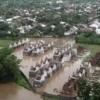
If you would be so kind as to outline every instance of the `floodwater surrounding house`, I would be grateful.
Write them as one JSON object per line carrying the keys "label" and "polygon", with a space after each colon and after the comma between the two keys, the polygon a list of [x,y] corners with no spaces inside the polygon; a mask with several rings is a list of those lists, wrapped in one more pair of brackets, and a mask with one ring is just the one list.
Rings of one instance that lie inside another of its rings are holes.
{"label": "floodwater surrounding house", "polygon": [[[52,76],[44,82],[43,86],[40,88],[36,88],[36,91],[39,93],[46,92],[52,94],[58,95],[59,93],[62,89],[62,87],[64,84],[69,78],[70,76],[71,78],[74,72],[75,74],[78,68],[79,70],[80,66],[80,65],[82,61],[82,59],[76,59],[76,60],[68,62],[63,63],[63,68],[62,68],[58,71]],[[21,99],[26,100],[33,100],[35,97],[35,100],[41,100],[41,97],[39,95],[35,94],[28,90],[22,87],[18,86],[13,83],[9,83],[7,84],[0,84],[0,100],[23,100]],[[21,61],[21,65],[20,69],[25,75],[29,80],[29,71],[32,65],[33,65],[34,67],[37,62],[39,63],[40,61],[45,59],[45,57],[52,57],[53,55],[53,50],[50,50],[48,51],[44,54],[36,57],[26,56],[23,55],[23,47],[20,47],[16,49],[15,50],[13,54],[23,61]],[[45,40],[47,42],[53,42],[55,47],[61,46],[60,47],[66,46],[69,42],[70,43],[72,44],[76,42],[72,39],[64,38],[42,38],[42,40]],[[40,38],[37,38],[33,39],[29,39],[33,41],[37,41],[41,40],[41,38],[39,39]],[[57,89],[58,92],[54,92],[54,89]]]}
{"label": "floodwater surrounding house", "polygon": [[[58,94],[54,92],[53,92],[56,87],[59,91],[61,90],[64,83],[68,80],[69,76],[71,77],[74,74],[72,73],[76,73],[76,70],[80,68],[81,60],[79,60],[77,61],[64,63],[63,68],[57,72],[50,78],[46,80],[46,81],[41,88],[37,88],[37,90],[36,88],[37,92],[41,93],[42,92],[47,92],[53,94]],[[36,57],[27,56],[23,56],[23,47],[16,49],[14,53],[19,59],[22,59],[20,70],[25,74],[28,79],[29,79],[29,73],[31,66],[35,66],[37,62],[38,63],[42,61],[40,60],[44,60],[47,57],[52,57],[53,55],[53,50],[51,50],[40,56]],[[43,38],[43,40],[45,40],[47,42],[54,42],[54,46],[56,47],[61,46],[59,47],[67,45],[69,43],[71,43],[72,44],[76,42],[72,39],[68,39],[64,38],[61,39],[57,38]],[[30,39],[33,41],[37,41],[42,39]]]}

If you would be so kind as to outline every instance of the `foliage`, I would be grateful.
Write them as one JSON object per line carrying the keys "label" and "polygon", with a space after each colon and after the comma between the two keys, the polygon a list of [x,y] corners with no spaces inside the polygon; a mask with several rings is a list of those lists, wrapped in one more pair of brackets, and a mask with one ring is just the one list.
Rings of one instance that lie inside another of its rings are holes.
{"label": "foliage", "polygon": [[11,40],[5,39],[7,40],[0,40],[0,47],[7,47],[12,43],[14,42]]}
{"label": "foliage", "polygon": [[81,98],[83,96],[84,98],[85,91],[84,91],[86,87],[87,84],[85,79],[84,81],[83,78],[80,78],[77,82],[78,86],[78,90],[79,88],[78,93]]}
{"label": "foliage", "polygon": [[54,34],[60,36],[58,37],[64,36],[64,32],[65,30],[63,26],[59,24],[60,25],[57,25],[55,29],[53,31]]}
{"label": "foliage", "polygon": [[15,81],[15,83],[28,89],[30,89],[30,86],[29,85],[23,77],[24,76],[20,75],[18,80]]}
{"label": "foliage", "polygon": [[0,22],[0,30],[5,31],[9,29],[9,25],[8,24],[4,22]]}
{"label": "foliage", "polygon": [[100,36],[98,35],[94,32],[82,32],[81,34],[75,37],[76,42],[78,43],[82,43],[93,44],[100,45]]}
{"label": "foliage", "polygon": [[12,29],[11,27],[11,32],[10,36],[13,38],[15,38],[19,36],[18,32],[20,31],[17,30],[17,26],[15,24]]}
{"label": "foliage", "polygon": [[79,97],[82,98],[84,99],[82,100],[99,100],[100,98],[100,83],[94,82],[96,83],[90,84],[85,80],[86,79],[81,78],[77,80],[78,88]]}
{"label": "foliage", "polygon": [[0,77],[0,82],[9,82],[14,81],[18,79],[20,75],[20,72],[18,67],[19,67],[20,62],[15,56],[11,54],[12,52],[12,50],[11,49],[3,48],[5,49],[1,49],[0,52],[0,74],[1,72]]}
{"label": "foliage", "polygon": [[8,31],[10,29],[8,24],[4,22],[0,22],[0,37],[2,37],[9,36]]}
{"label": "foliage", "polygon": [[100,83],[95,82],[93,85],[93,91],[92,89],[93,95],[93,100],[99,100],[100,98]]}

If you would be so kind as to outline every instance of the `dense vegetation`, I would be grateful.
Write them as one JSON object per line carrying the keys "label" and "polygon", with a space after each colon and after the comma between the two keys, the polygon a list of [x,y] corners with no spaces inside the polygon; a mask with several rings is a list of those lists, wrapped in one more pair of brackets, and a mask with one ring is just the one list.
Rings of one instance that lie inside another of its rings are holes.
{"label": "dense vegetation", "polygon": [[78,90],[79,88],[78,93],[80,98],[83,98],[83,100],[99,100],[100,98],[100,83],[94,82],[96,83],[91,84],[86,81],[85,79],[81,78],[77,81],[78,86]]}
{"label": "dense vegetation", "polygon": [[[91,1],[94,5],[95,5],[94,1],[96,2],[97,1],[99,2],[99,0],[63,0],[61,0],[65,2],[63,3],[57,3],[57,0],[0,0],[0,17],[3,17],[4,21],[5,20],[9,18],[13,18],[15,16],[20,16],[19,20],[15,23],[13,23],[10,25],[4,22],[0,22],[0,37],[13,37],[11,38],[21,37],[26,36],[24,37],[31,36],[38,36],[47,35],[60,36],[58,37],[64,36],[64,33],[70,30],[71,27],[81,23],[82,24],[88,25],[91,21],[88,19],[93,15],[95,16],[92,17],[96,17],[100,18],[99,14],[100,12],[99,8],[97,9],[96,9],[99,5],[99,3],[98,4],[94,9],[90,14],[90,12],[86,12],[84,8],[86,8],[88,7],[88,3],[86,3]],[[27,25],[31,25],[32,27],[32,29],[27,31],[25,28],[25,34],[20,34],[20,33],[18,29],[20,26],[24,26]],[[36,19],[35,22],[31,20],[27,20],[27,17],[29,17],[32,19]],[[60,22],[66,22],[66,24],[64,25],[60,24]],[[41,23],[46,25],[46,27],[42,27],[41,24]],[[28,12],[32,15],[26,15],[26,12]],[[52,29],[51,26],[53,25],[56,27]],[[76,4],[80,3],[81,1],[81,6],[80,4],[78,5]],[[94,13],[94,10],[97,10],[97,12],[95,11]],[[98,16],[96,16],[94,15],[98,14]],[[71,5],[74,4],[76,5]],[[33,9],[33,13],[32,11]],[[10,30],[10,34],[9,32]],[[85,3],[82,3],[83,2]],[[25,10],[27,11],[24,11]]]}
{"label": "dense vegetation", "polygon": [[97,35],[94,31],[92,32],[78,32],[81,33],[77,36],[76,37],[75,39],[77,43],[82,43],[93,44],[100,45],[100,35]]}
{"label": "dense vegetation", "polygon": [[0,74],[1,72],[0,77],[0,82],[5,82],[14,81],[18,79],[20,74],[18,67],[19,67],[19,60],[17,60],[17,58],[13,55],[11,55],[12,52],[13,51],[6,48],[5,49],[1,49],[0,52]]}
{"label": "dense vegetation", "polygon": [[16,59],[18,58],[13,55],[12,54],[12,50],[11,49],[3,48],[5,49],[1,49],[0,52],[0,83],[10,82],[14,82],[27,88],[29,88],[29,86],[24,79],[21,74],[19,69],[20,65],[18,64],[20,64],[20,60]]}

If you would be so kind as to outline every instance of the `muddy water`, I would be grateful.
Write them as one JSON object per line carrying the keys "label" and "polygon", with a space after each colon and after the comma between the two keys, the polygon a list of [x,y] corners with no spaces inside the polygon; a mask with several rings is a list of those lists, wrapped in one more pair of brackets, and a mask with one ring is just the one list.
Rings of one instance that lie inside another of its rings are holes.
{"label": "muddy water", "polygon": [[12,83],[9,83],[5,84],[0,84],[0,100],[42,100],[42,99],[39,95],[35,94],[34,94],[30,91],[25,89],[25,88],[15,85],[17,84]]}
{"label": "muddy water", "polygon": [[54,92],[54,89],[58,89],[56,90],[60,92],[62,89],[62,85],[63,87],[64,83],[68,81],[69,77],[72,77],[73,73],[76,73],[77,69],[81,68],[80,67],[80,63],[81,65],[82,60],[80,60],[73,62],[74,63],[70,62],[68,63],[64,65],[64,66],[60,71],[53,75],[53,77],[51,77],[48,81],[47,79],[47,83],[46,81],[44,85],[43,86],[43,87],[37,89],[38,92],[43,92],[44,91],[51,94],[56,94],[54,95],[58,94],[58,92]]}
{"label": "muddy water", "polygon": [[[47,92],[53,94],[58,94],[54,92],[53,91],[56,87],[58,91],[60,91],[64,83],[68,80],[69,76],[71,77],[73,74],[73,72],[77,72],[76,71],[80,66],[80,64],[82,60],[77,60],[79,61],[75,61],[72,63],[73,62],[65,63],[64,62],[64,67],[59,71],[56,73],[49,79],[45,82],[42,88],[38,88],[37,91],[40,92]],[[35,94],[34,94],[30,91],[25,89],[25,88],[18,86],[13,83],[10,83],[6,84],[0,84],[0,100],[42,100],[39,95]],[[27,78],[29,78],[29,70],[32,65],[35,66],[36,63],[41,61],[41,59],[45,59],[45,57],[52,57],[53,53],[53,50],[46,52],[45,54],[38,57],[35,57],[23,56],[23,47],[16,49],[14,53],[14,55],[15,55],[20,59],[22,59],[21,65],[23,66],[19,68],[23,71]],[[63,46],[67,44],[69,41],[69,43],[73,43],[75,41],[71,39],[62,38],[64,39],[56,39],[48,38],[44,38],[42,39],[46,41],[46,42],[50,42],[53,41],[56,47],[57,46]],[[40,39],[30,39],[33,41],[37,41]]]}
{"label": "muddy water", "polygon": [[38,63],[42,60],[46,58],[44,57],[52,57],[53,53],[53,50],[51,50],[45,53],[45,54],[38,57],[37,57],[23,56],[23,48],[20,48],[16,50],[14,54],[20,59],[22,60],[21,65],[23,67],[20,67],[20,70],[25,74],[28,79],[29,77],[29,71],[31,67],[31,66],[35,66],[36,64],[37,63]]}
{"label": "muddy water", "polygon": [[[73,74],[73,72],[77,72],[76,71],[80,66],[80,64],[81,60],[77,60],[79,61],[76,61],[72,63],[65,63],[63,68],[59,71],[52,76],[54,77],[52,77],[45,82],[42,88],[38,88],[37,91],[40,92],[46,92],[54,94],[56,94],[56,93],[52,91],[56,88],[60,91],[64,83],[68,80],[69,76],[71,77]],[[36,63],[38,62],[38,63],[42,60],[46,58],[44,57],[52,57],[53,55],[53,50],[51,50],[45,53],[45,54],[38,57],[23,56],[23,46],[22,48],[16,49],[14,53],[14,55],[15,55],[20,59],[22,59],[21,65],[23,66],[21,67],[20,68],[26,76],[28,79],[29,77],[29,71],[32,65],[35,66]],[[66,43],[70,43],[70,44],[74,43],[74,40],[70,39],[62,38],[64,39],[60,39],[54,38],[56,39],[48,38],[43,38],[43,40],[45,40],[47,42],[54,42],[54,46],[63,46],[68,44]],[[37,41],[40,39],[29,39],[33,41]]]}
{"label": "muddy water", "polygon": [[[52,76],[54,77],[52,77],[45,82],[43,86],[43,87],[37,89],[38,92],[47,92],[52,94],[56,94],[57,93],[53,92],[56,87],[59,91],[61,90],[64,83],[67,82],[68,78],[72,76],[80,66],[81,62],[81,60],[79,60],[74,62],[65,63],[63,68],[59,71]],[[38,62],[38,63],[42,60],[46,58],[44,57],[52,57],[53,55],[53,50],[51,50],[45,53],[45,54],[38,57],[23,56],[23,46],[22,48],[16,49],[14,53],[19,59],[22,59],[21,65],[23,66],[21,67],[20,68],[26,76],[28,79],[29,77],[29,71],[32,65],[35,66],[36,63]],[[54,46],[63,46],[68,44],[66,43],[70,43],[70,44],[74,43],[74,40],[70,39],[62,38],[64,39],[57,39],[47,38],[42,39],[45,40],[47,42],[54,42]],[[40,39],[30,39],[33,41],[37,41]]]}
{"label": "muddy water", "polygon": [[[19,48],[15,50],[14,55],[18,57],[18,58],[22,60],[21,65],[23,66],[21,67],[20,68],[26,76],[28,79],[29,77],[29,71],[31,67],[31,66],[35,66],[37,62],[38,63],[42,60],[44,60],[47,56],[49,58],[53,56],[53,50],[50,50],[44,54],[40,56],[36,57],[27,56],[23,56],[23,47],[21,48]],[[74,44],[74,40],[72,39],[61,38],[63,39],[54,38],[56,39],[52,38],[42,38],[42,40],[45,40],[47,42],[52,42],[55,44],[53,45],[57,47],[58,46],[63,46],[67,44],[68,43],[72,44],[73,42]],[[30,39],[30,41],[36,41],[34,42],[41,40],[41,38],[39,39],[40,38],[36,38],[34,39]]]}

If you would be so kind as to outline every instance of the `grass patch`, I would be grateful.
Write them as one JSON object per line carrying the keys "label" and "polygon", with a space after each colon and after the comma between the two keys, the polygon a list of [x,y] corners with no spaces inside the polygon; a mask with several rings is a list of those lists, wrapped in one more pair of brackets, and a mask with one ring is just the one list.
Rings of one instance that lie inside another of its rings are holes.
{"label": "grass patch", "polygon": [[77,43],[76,42],[75,47],[80,45],[81,46],[85,48],[92,53],[90,55],[88,58],[89,60],[93,57],[94,57],[97,52],[100,52],[100,45],[96,45],[86,44]]}
{"label": "grass patch", "polygon": [[22,75],[21,75],[19,79],[19,81],[18,79],[15,83],[26,88],[26,89],[30,89],[30,87],[28,83],[26,81]]}
{"label": "grass patch", "polygon": [[0,40],[0,47],[7,47],[12,43],[14,42],[11,40]]}

